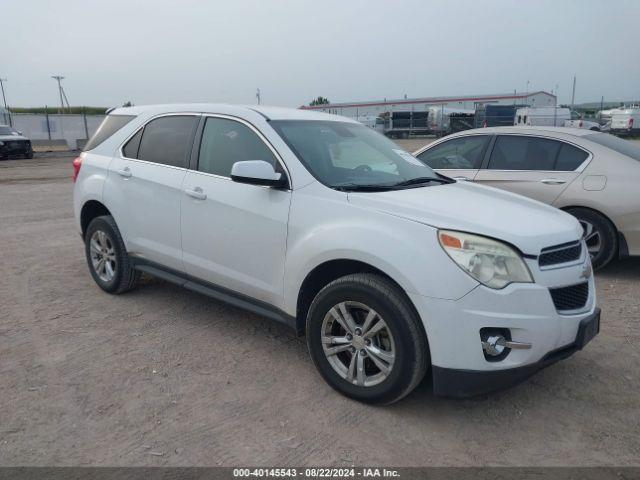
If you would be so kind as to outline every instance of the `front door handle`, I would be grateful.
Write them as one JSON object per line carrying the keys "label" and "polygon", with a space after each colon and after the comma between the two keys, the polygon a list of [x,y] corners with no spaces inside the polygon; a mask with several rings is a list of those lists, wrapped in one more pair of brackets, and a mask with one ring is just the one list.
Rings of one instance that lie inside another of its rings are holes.
{"label": "front door handle", "polygon": [[133,175],[132,174],[129,168],[129,167],[125,167],[124,169],[117,170],[117,173],[121,176],[125,178],[129,178]]}
{"label": "front door handle", "polygon": [[562,185],[566,183],[566,181],[565,180],[555,179],[541,179],[540,182],[547,185]]}
{"label": "front door handle", "polygon": [[185,193],[189,196],[195,199],[200,200],[204,200],[208,197],[207,196],[200,187],[196,187],[193,189],[185,189]]}
{"label": "front door handle", "polygon": [[471,178],[464,176],[456,176],[452,179],[459,181],[471,181]]}

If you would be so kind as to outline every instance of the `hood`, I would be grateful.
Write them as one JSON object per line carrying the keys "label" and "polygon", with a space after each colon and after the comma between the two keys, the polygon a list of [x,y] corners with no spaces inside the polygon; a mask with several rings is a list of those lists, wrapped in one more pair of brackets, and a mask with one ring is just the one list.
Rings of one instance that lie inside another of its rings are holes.
{"label": "hood", "polygon": [[582,228],[575,218],[563,211],[534,200],[502,190],[465,182],[458,182],[451,184],[382,192],[352,192],[348,194],[349,201],[355,205],[404,218],[437,228],[456,230],[483,235],[507,242],[518,247],[523,253],[538,255],[542,248],[577,240],[582,237]]}
{"label": "hood", "polygon": [[18,140],[20,141],[27,140],[29,139],[21,135],[0,135],[0,141],[13,141]]}

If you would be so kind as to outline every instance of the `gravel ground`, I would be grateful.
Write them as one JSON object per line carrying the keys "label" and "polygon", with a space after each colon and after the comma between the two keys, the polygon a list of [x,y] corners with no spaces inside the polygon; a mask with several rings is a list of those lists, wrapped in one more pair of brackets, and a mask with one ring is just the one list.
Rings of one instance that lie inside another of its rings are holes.
{"label": "gravel ground", "polygon": [[72,220],[70,157],[0,162],[0,306],[0,465],[369,465],[412,466],[443,465],[471,466],[480,465],[640,465],[640,258],[619,262],[596,277],[603,318],[601,334],[583,351],[507,391],[469,400],[434,398],[427,380],[408,398],[390,407],[369,407],[344,398],[328,387],[314,370],[303,341],[283,326],[161,281],[147,278],[138,290],[118,297],[105,294],[93,283],[85,264],[83,247]]}

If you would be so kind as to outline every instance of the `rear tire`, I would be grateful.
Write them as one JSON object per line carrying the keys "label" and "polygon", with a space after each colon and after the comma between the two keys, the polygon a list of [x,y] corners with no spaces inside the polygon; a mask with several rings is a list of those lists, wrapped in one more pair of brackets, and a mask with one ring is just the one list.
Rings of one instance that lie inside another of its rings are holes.
{"label": "rear tire", "polygon": [[601,269],[611,262],[616,257],[618,250],[618,244],[617,231],[610,221],[602,215],[592,210],[585,208],[571,208],[566,211],[578,219],[583,228],[585,241],[590,254],[592,263],[594,270]]}
{"label": "rear tire", "polygon": [[85,253],[91,275],[100,288],[109,293],[118,294],[131,290],[135,285],[140,276],[140,272],[134,270],[118,228],[112,216],[106,215],[94,218],[87,228],[85,235]]}
{"label": "rear tire", "polygon": [[[366,403],[389,404],[399,400],[413,390],[423,378],[429,366],[428,344],[421,321],[404,292],[384,277],[373,274],[351,274],[331,282],[320,291],[312,302],[307,318],[307,344],[314,364],[327,383],[342,394]],[[342,314],[345,309],[349,315]]]}

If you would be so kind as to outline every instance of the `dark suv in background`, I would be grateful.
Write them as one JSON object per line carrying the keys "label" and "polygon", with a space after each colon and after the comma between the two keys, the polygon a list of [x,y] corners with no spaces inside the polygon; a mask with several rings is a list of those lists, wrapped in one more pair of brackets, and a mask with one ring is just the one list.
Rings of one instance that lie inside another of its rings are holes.
{"label": "dark suv in background", "polygon": [[21,132],[17,131],[11,127],[6,125],[0,125],[0,159],[4,159],[21,157],[30,159],[33,158],[33,150],[31,142],[28,138],[24,137]]}

